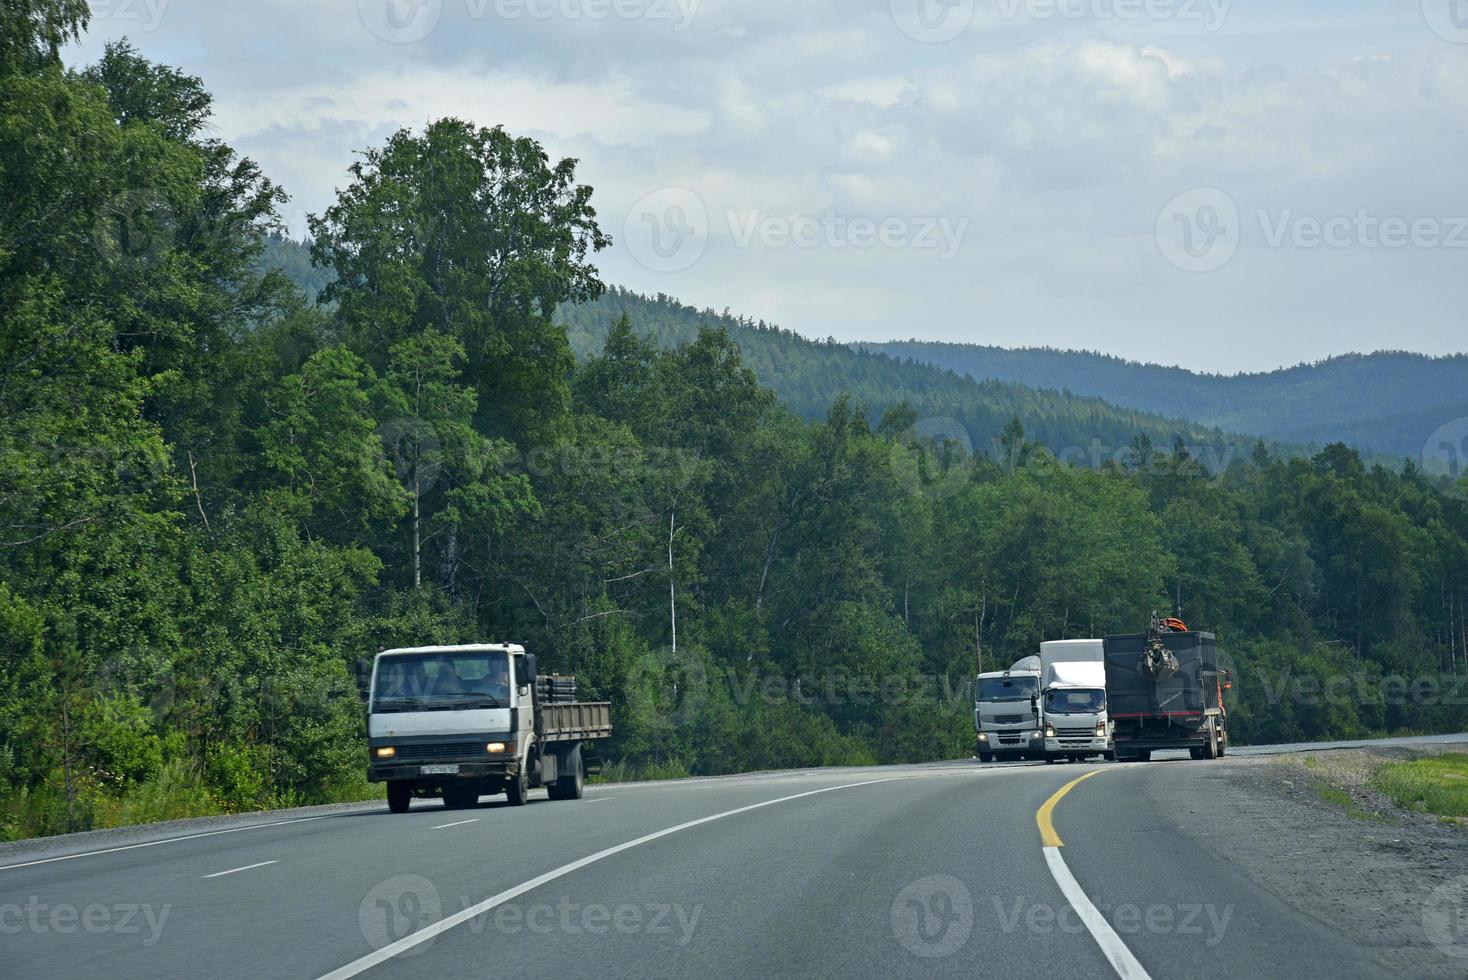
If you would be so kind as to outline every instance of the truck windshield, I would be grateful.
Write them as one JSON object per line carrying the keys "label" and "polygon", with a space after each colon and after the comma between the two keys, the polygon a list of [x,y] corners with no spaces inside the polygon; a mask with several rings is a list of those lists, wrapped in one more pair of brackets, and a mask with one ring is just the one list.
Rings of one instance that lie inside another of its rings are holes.
{"label": "truck windshield", "polygon": [[1106,709],[1106,696],[1104,690],[1086,689],[1061,689],[1046,692],[1045,703],[1045,712],[1056,714],[1073,714],[1096,713]]}
{"label": "truck windshield", "polygon": [[378,662],[373,693],[373,703],[423,703],[438,706],[461,702],[507,704],[509,697],[509,668],[507,654],[499,651],[436,654],[408,654],[383,657]]}
{"label": "truck windshield", "polygon": [[980,679],[976,702],[1028,701],[1037,688],[1037,678],[1031,677],[1012,677]]}

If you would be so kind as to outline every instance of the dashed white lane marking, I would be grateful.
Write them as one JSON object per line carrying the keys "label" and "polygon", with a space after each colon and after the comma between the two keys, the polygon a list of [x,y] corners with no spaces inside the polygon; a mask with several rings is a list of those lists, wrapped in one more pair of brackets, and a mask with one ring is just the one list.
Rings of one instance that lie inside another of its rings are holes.
{"label": "dashed white lane marking", "polygon": [[429,828],[433,830],[448,829],[474,823],[479,822],[479,818],[475,818]]}
{"label": "dashed white lane marking", "polygon": [[1121,980],[1150,980],[1150,976],[1100,912],[1091,902],[1068,868],[1058,847],[1046,846],[1043,850],[1052,875],[1065,896]]}
{"label": "dashed white lane marking", "polygon": [[389,960],[540,886],[619,853],[685,830],[737,815],[772,806],[835,791],[891,782],[913,777],[902,776],[834,786],[793,795],[738,808],[680,824],[598,852],[543,874],[445,918],[323,976],[320,980],[347,980]]}
{"label": "dashed white lane marking", "polygon": [[271,860],[215,873],[203,876],[203,879],[207,879],[216,878],[279,863],[279,860]]}
{"label": "dashed white lane marking", "polygon": [[172,838],[67,855],[14,864],[0,867],[0,871],[22,868],[79,858],[101,855],[166,844],[271,827],[277,827],[324,819],[323,816],[312,817],[272,822]]}

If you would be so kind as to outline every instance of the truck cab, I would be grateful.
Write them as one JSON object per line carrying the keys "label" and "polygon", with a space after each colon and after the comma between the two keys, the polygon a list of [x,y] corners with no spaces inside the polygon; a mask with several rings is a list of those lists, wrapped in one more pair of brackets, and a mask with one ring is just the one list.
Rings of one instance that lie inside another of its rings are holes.
{"label": "truck cab", "polygon": [[1106,678],[1105,641],[1097,639],[1046,642],[1041,645],[1041,688],[1036,698],[1043,724],[1045,757],[1048,762],[1075,761],[1098,755],[1109,760],[1116,758],[1112,725],[1109,717]]}
{"label": "truck cab", "polygon": [[1009,670],[978,675],[975,694],[976,753],[980,761],[986,763],[996,760],[1019,760],[1043,757],[1043,738],[1039,713],[1033,699],[1039,689],[1040,671],[1039,657],[1030,657],[1016,663]]}
{"label": "truck cab", "polygon": [[[374,662],[368,694],[369,781],[386,783],[389,806],[394,813],[406,812],[413,798],[442,798],[451,809],[474,806],[481,795],[504,792],[512,805],[524,805],[531,787],[546,786],[552,799],[580,799],[586,773],[594,770],[582,748],[586,741],[610,734],[609,706],[600,704],[556,703],[555,695],[541,696],[534,657],[514,643],[396,649],[380,653]],[[567,679],[550,679],[554,691]]]}

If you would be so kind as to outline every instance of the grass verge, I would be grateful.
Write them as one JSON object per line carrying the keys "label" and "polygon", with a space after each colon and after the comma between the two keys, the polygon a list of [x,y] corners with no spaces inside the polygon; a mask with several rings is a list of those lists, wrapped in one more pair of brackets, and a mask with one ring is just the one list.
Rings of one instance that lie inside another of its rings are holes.
{"label": "grass verge", "polygon": [[1468,818],[1468,753],[1445,753],[1402,762],[1389,763],[1381,768],[1373,778],[1374,785],[1398,806],[1413,811],[1460,819]]}

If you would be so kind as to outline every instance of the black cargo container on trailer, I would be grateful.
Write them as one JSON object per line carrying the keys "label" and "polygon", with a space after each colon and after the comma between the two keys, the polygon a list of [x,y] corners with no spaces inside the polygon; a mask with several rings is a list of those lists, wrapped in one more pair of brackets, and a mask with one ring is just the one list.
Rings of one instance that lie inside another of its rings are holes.
{"label": "black cargo container on trailer", "polygon": [[1149,676],[1144,655],[1151,637],[1148,633],[1105,637],[1106,674],[1109,715],[1113,722],[1117,759],[1125,761],[1148,761],[1155,750],[1187,748],[1195,759],[1215,758],[1224,754],[1227,746],[1227,716],[1221,693],[1232,685],[1226,671],[1219,669],[1215,635],[1201,632],[1162,632],[1158,638],[1177,661],[1177,672],[1158,680]]}

